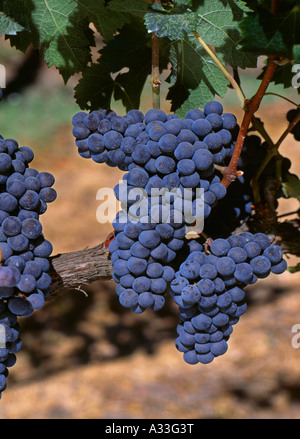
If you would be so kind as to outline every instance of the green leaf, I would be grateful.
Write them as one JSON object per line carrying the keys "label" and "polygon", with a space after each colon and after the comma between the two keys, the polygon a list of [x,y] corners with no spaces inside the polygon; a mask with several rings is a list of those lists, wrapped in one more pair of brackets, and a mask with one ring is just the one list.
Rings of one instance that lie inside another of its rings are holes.
{"label": "green leaf", "polygon": [[240,47],[258,55],[273,55],[288,58],[293,58],[293,46],[299,42],[300,8],[296,7],[282,14],[273,15],[264,8],[258,8],[256,12],[250,14],[240,22],[240,28],[242,32],[242,38],[240,42]]}
{"label": "green leaf", "polygon": [[5,39],[10,40],[11,46],[15,47],[25,53],[29,46],[32,42],[32,35],[30,31],[29,24],[29,20],[30,16],[29,13],[28,8],[26,8],[24,0],[16,0],[8,2],[9,1],[0,0],[0,9],[4,14],[23,28],[21,31],[16,32],[16,34],[6,33]]}
{"label": "green leaf", "polygon": [[[127,110],[135,108],[139,108],[141,92],[151,72],[151,37],[146,31],[145,27],[137,20],[134,26],[129,25],[125,25],[122,29],[104,48],[100,50],[100,57],[97,63],[88,68],[83,72],[83,76],[76,88],[76,98],[78,103],[81,108],[94,109],[104,108],[109,109],[111,105],[111,99],[121,100]],[[161,70],[167,67],[168,57],[167,59],[168,52],[164,40],[160,40],[161,56]]]}
{"label": "green leaf", "polygon": [[110,74],[110,68],[102,62],[101,64],[93,64],[85,69],[83,76],[75,88],[75,95],[76,101],[80,108],[85,109],[97,109],[99,108],[110,109],[111,98],[113,93],[115,84]]}
{"label": "green leaf", "polygon": [[126,2],[123,0],[111,0],[108,4],[108,9],[115,12],[119,13],[123,13],[130,14],[137,17],[143,18],[145,14],[149,7],[149,4],[143,0],[126,0]]}
{"label": "green leaf", "polygon": [[[255,11],[259,9],[259,7],[262,7],[271,12],[271,1],[269,0],[245,0],[245,2],[249,8],[250,8]],[[276,0],[277,7],[278,11],[278,13],[282,13],[285,12],[293,7],[297,5],[298,0]]]}
{"label": "green leaf", "polygon": [[295,198],[299,200],[300,202],[300,181],[297,175],[289,173],[288,173],[286,177],[286,181],[282,183],[282,188],[284,195],[288,198]]}
{"label": "green leaf", "polygon": [[18,23],[12,18],[7,16],[2,12],[0,12],[0,33],[3,33],[7,35],[15,35],[25,29],[24,28],[24,27]]}
{"label": "green leaf", "polygon": [[288,267],[287,270],[288,271],[293,274],[294,273],[299,272],[300,270],[300,263],[296,264],[298,265],[292,267]]}
{"label": "green leaf", "polygon": [[[272,77],[271,83],[272,82],[276,85],[281,85],[285,88],[290,88],[292,83],[292,80],[295,74],[296,73],[292,71],[293,64],[290,62],[287,63],[282,65],[277,65],[276,69]],[[260,80],[263,78],[266,69],[266,65],[262,71],[262,73],[256,78]],[[298,93],[300,93],[300,87],[298,87]]]}
{"label": "green leaf", "polygon": [[159,37],[167,37],[171,40],[183,39],[186,33],[191,33],[196,29],[198,18],[195,13],[189,12],[179,14],[172,14],[150,13],[145,14],[145,24],[148,32],[154,32]]}
{"label": "green leaf", "polygon": [[296,64],[300,63],[300,44],[298,44],[293,47],[293,53],[294,63]]}
{"label": "green leaf", "polygon": [[198,5],[196,11],[198,18],[197,32],[206,43],[215,46],[217,55],[221,62],[237,68],[256,67],[256,57],[244,50],[242,51],[237,49],[237,43],[240,38],[240,31],[238,25],[243,18],[245,10],[249,10],[245,6],[244,2],[227,0],[218,0],[204,1],[199,0],[196,2]]}
{"label": "green leaf", "polygon": [[32,35],[29,31],[25,30],[21,32],[19,32],[15,35],[9,35],[4,38],[11,40],[10,41],[11,46],[17,48],[15,49],[22,51],[24,54],[32,43]]}
{"label": "green leaf", "polygon": [[192,0],[174,0],[174,4],[175,6],[179,6],[192,7],[193,5],[193,4]]}
{"label": "green leaf", "polygon": [[180,8],[175,8],[169,13],[162,14],[158,12],[148,13],[145,16],[145,24],[149,32],[155,32],[158,37],[167,37],[171,40],[184,39],[186,34],[192,34],[195,30],[206,43],[215,46],[217,55],[221,62],[227,63],[233,67],[239,67],[243,68],[256,66],[256,57],[246,51],[241,51],[237,50],[237,42],[240,38],[240,31],[237,24],[242,20],[245,13],[248,9],[243,2],[239,1],[225,0],[212,0],[208,1],[198,0],[194,0],[193,5],[193,11],[181,8],[179,13],[173,13]]}
{"label": "green leaf", "polygon": [[105,4],[105,0],[78,0],[78,10],[82,18],[86,17],[89,21],[94,24],[96,29],[103,37],[107,43],[113,37],[117,30],[121,29],[128,21],[128,17],[125,13],[121,12],[113,12],[109,11]]}
{"label": "green leaf", "polygon": [[188,95],[186,99],[180,107],[175,112],[180,118],[184,119],[186,114],[190,109],[199,108],[203,108],[205,104],[210,101],[215,99],[215,93],[202,81],[199,85],[195,90],[188,89]]}
{"label": "green leaf", "polygon": [[19,24],[24,27],[28,26],[28,8],[27,8],[24,0],[16,0],[10,1],[4,0],[0,0],[0,9],[5,15],[10,17],[11,18]]}
{"label": "green leaf", "polygon": [[[115,100],[121,99],[123,104],[127,110],[139,107],[140,101],[140,96],[146,80],[151,71],[151,36],[145,30],[144,26],[136,22],[135,26],[125,25],[118,35],[106,46],[100,51],[101,56],[99,60],[100,64],[103,62],[109,64],[111,73],[118,73],[115,79]],[[122,70],[126,68],[127,71]]]}
{"label": "green leaf", "polygon": [[97,30],[103,37],[106,42],[109,42],[113,37],[126,23],[130,23],[133,17],[143,17],[149,6],[144,0],[128,0],[125,2],[122,0],[112,0],[108,3],[104,0],[78,0],[78,9],[82,17],[85,17],[94,24]]}
{"label": "green leaf", "polygon": [[170,49],[170,60],[172,64],[172,71],[168,79],[171,86],[166,98],[172,101],[172,105],[171,109],[178,112],[180,107],[184,104],[182,112],[189,108],[203,106],[208,100],[212,99],[215,95],[224,96],[227,90],[228,81],[223,74],[194,37],[191,35],[182,40],[173,42]]}
{"label": "green leaf", "polygon": [[63,77],[65,82],[74,74],[83,70],[91,59],[90,47],[91,41],[91,35],[86,22],[83,22],[77,11],[77,2],[74,0],[61,1],[57,0],[28,0],[28,4],[31,9],[31,29],[33,29],[35,46],[43,51],[45,59],[49,67],[55,65],[59,70]]}

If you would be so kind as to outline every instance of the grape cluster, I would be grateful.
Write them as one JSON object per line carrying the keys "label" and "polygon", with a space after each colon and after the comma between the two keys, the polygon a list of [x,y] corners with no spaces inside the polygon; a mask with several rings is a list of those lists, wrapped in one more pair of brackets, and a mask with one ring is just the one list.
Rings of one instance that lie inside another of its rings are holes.
{"label": "grape cluster", "polygon": [[53,188],[54,178],[49,172],[40,172],[28,166],[34,156],[33,152],[30,148],[23,146],[19,147],[17,142],[13,139],[0,139],[0,229],[1,269],[1,282],[0,297],[7,302],[8,308],[13,314],[25,316],[32,314],[34,310],[43,307],[45,297],[49,291],[51,279],[48,273],[50,266],[48,259],[52,251],[52,244],[44,238],[42,226],[38,217],[47,210],[47,203],[53,202],[57,195]]}
{"label": "grape cluster", "polygon": [[[299,107],[296,109],[292,109],[288,111],[286,116],[288,121],[288,122],[292,122],[299,114],[300,113],[300,109]],[[300,122],[298,122],[291,132],[294,136],[295,140],[300,141]]]}
{"label": "grape cluster", "polygon": [[[220,177],[214,166],[217,160],[215,154],[211,152],[211,145],[207,131],[200,133],[200,124],[201,120],[208,131],[212,128],[208,120],[215,121],[214,127],[221,129],[223,119],[211,110],[222,112],[222,105],[215,102],[206,106],[203,111],[193,110],[186,114],[185,124],[188,120],[191,129],[187,129],[179,118],[169,118],[162,110],[149,110],[143,117],[147,143],[137,145],[131,156],[132,161],[128,166],[128,171],[124,176],[123,182],[115,187],[115,193],[123,209],[117,216],[113,224],[116,239],[109,246],[113,268],[113,278],[118,284],[117,291],[121,304],[137,313],[143,312],[147,308],[157,310],[163,306],[168,285],[174,276],[174,269],[170,266],[184,245],[187,225],[192,224],[198,219],[207,218],[219,199],[225,197],[226,189],[220,182]],[[225,115],[224,124],[231,122],[230,128],[234,128],[236,120]],[[215,119],[220,119],[222,123],[217,126]],[[203,138],[203,142],[195,135],[194,131]],[[197,192],[197,188],[203,189],[200,196]],[[208,118],[214,114],[215,118]]]}
{"label": "grape cluster", "polygon": [[[207,103],[203,110],[195,109],[188,111],[184,121],[173,114],[166,115],[162,110],[151,109],[144,115],[140,110],[131,110],[124,116],[117,116],[114,111],[99,110],[90,113],[80,112],[73,117],[73,133],[79,154],[83,157],[128,171],[124,176],[124,181],[115,187],[116,198],[121,202],[123,211],[118,214],[114,222],[115,240],[109,247],[114,270],[113,277],[118,284],[117,291],[121,304],[139,313],[147,308],[158,309],[163,306],[168,285],[174,275],[174,269],[170,266],[183,246],[186,233],[186,226],[209,216],[212,209],[226,194],[226,189],[220,182],[220,174],[215,168],[215,164],[222,164],[232,151],[231,145],[236,132],[237,122],[235,116],[229,113],[223,113],[223,106],[218,102],[212,101]],[[195,189],[202,189],[201,196]]]}
{"label": "grape cluster", "polygon": [[7,304],[3,299],[0,302],[0,399],[7,384],[7,377],[9,373],[9,368],[13,366],[16,362],[16,353],[20,350],[22,346],[22,342],[20,338],[20,326],[18,322],[18,317],[9,310]]}
{"label": "grape cluster", "polygon": [[[241,157],[239,165],[243,170],[253,160],[250,170],[230,185],[228,192],[221,182],[222,175],[216,165],[227,166],[232,155],[239,128],[234,114],[224,113],[221,103],[211,100],[203,108],[190,110],[183,120],[173,114],[166,114],[162,110],[152,109],[144,114],[138,110],[131,110],[124,116],[117,116],[114,111],[78,112],[73,119],[73,132],[80,156],[126,171],[122,180],[114,189],[115,196],[120,201],[121,209],[113,222],[114,236],[108,246],[113,266],[113,279],[117,283],[116,290],[121,305],[139,314],[148,309],[156,311],[163,307],[168,290],[178,306],[180,320],[176,345],[188,363],[209,363],[227,350],[227,342],[234,326],[246,309],[244,287],[273,272],[280,274],[287,268],[279,246],[272,245],[267,235],[246,233],[225,238],[240,222],[250,216],[252,209],[252,193],[250,181],[266,150],[257,136],[248,136],[245,143],[245,151]],[[189,226],[199,233],[197,226],[205,221],[205,233],[214,238],[209,250],[196,240],[188,241],[187,234]]]}
{"label": "grape cluster", "polygon": [[[130,165],[135,163],[147,169],[154,169],[156,159],[161,156],[172,157],[179,161],[191,159],[196,150],[205,150],[211,154],[203,153],[202,161],[210,164],[210,170],[213,164],[223,164],[232,152],[232,143],[236,137],[238,125],[235,116],[230,113],[224,113],[222,104],[216,101],[206,103],[203,110],[195,109],[188,111],[184,120],[173,114],[166,115],[162,110],[152,109],[145,114],[138,110],[131,110],[124,116],[119,116],[113,111],[101,110],[88,113],[81,111],[75,114],[72,119],[73,127],[73,134],[80,156],[91,159],[98,163],[105,163],[110,166],[118,167],[122,170],[127,171]],[[164,159],[162,165],[166,171],[174,166],[171,161]]]}
{"label": "grape cluster", "polygon": [[52,252],[52,245],[44,236],[42,226],[38,217],[47,211],[47,204],[54,201],[57,195],[53,188],[54,178],[49,172],[40,172],[28,166],[34,157],[34,152],[27,146],[19,146],[17,141],[11,138],[5,139],[1,136],[0,141],[0,394],[6,387],[7,368],[12,366],[16,360],[16,354],[21,347],[22,343],[19,337],[20,328],[18,322],[18,315],[23,317],[32,315],[34,311],[42,307],[50,290],[51,278],[48,272],[50,268],[49,257]]}
{"label": "grape cluster", "polygon": [[170,292],[179,308],[180,322],[177,327],[178,336],[175,343],[178,350],[183,353],[184,360],[190,364],[202,363],[206,364],[212,362],[214,358],[225,353],[228,348],[227,342],[233,330],[233,326],[238,322],[240,317],[247,309],[244,289],[247,285],[255,283],[258,278],[265,278],[271,273],[279,274],[285,271],[287,264],[283,257],[283,253],[280,247],[272,244],[267,236],[261,233],[252,234],[248,232],[230,236],[228,239],[216,238],[210,246],[210,253],[203,251],[202,245],[196,242],[190,242],[191,250],[185,262],[181,264],[170,286]]}

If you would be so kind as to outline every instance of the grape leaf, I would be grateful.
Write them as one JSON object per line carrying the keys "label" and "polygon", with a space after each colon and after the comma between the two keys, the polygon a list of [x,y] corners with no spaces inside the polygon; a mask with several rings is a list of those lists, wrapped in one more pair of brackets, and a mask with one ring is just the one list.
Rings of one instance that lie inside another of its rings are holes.
{"label": "grape leaf", "polygon": [[246,51],[237,50],[237,42],[240,38],[240,31],[237,24],[242,20],[245,12],[249,10],[244,3],[245,2],[228,0],[212,0],[203,2],[203,0],[195,0],[193,3],[193,11],[188,11],[182,8],[181,13],[173,13],[178,10],[175,8],[169,13],[162,14],[157,12],[149,13],[145,14],[145,24],[149,32],[155,32],[158,37],[167,37],[171,40],[183,39],[185,35],[196,31],[206,43],[215,46],[217,55],[221,62],[230,64],[233,67],[239,67],[243,68],[256,66],[256,57]]}
{"label": "grape leaf", "polygon": [[242,33],[242,38],[239,45],[243,49],[254,53],[258,55],[273,55],[288,58],[293,58],[293,46],[299,42],[300,10],[296,7],[284,13],[274,15],[263,8],[257,8],[257,12],[249,14],[241,21],[239,26]]}
{"label": "grape leaf", "polygon": [[[146,80],[151,71],[151,36],[146,33],[143,23],[135,22],[135,26],[125,25],[118,35],[116,35],[109,45],[105,46],[100,52],[101,56],[99,62],[104,62],[108,64],[112,73],[118,73],[115,79],[115,100],[121,99],[127,110],[139,107],[140,100],[140,96]],[[127,71],[121,70],[125,68]]]}
{"label": "grape leaf", "polygon": [[192,7],[193,5],[193,4],[192,0],[174,0],[174,5],[177,6],[181,6]]}
{"label": "grape leaf", "polygon": [[7,35],[15,35],[19,32],[25,29],[24,28],[24,27],[15,21],[13,18],[9,17],[2,12],[0,12],[0,34],[3,33]]}
{"label": "grape leaf", "polygon": [[58,0],[30,0],[31,16],[30,26],[34,34],[34,45],[43,51],[45,59],[49,67],[56,65],[62,75],[65,82],[74,74],[83,70],[91,59],[90,47],[91,41],[91,34],[87,24],[81,18],[77,10],[77,2],[74,0],[69,0],[65,3]]}
{"label": "grape leaf", "polygon": [[110,109],[111,100],[114,90],[115,84],[110,74],[110,67],[103,63],[93,64],[85,69],[83,76],[75,88],[75,96],[77,104],[83,109],[96,109],[101,108]]}
{"label": "grape leaf", "polygon": [[240,38],[240,32],[238,25],[244,15],[245,10],[249,10],[245,6],[244,2],[227,0],[212,0],[208,2],[203,2],[199,0],[195,3],[198,4],[196,11],[199,20],[196,28],[197,32],[206,43],[215,46],[217,55],[221,62],[226,63],[233,67],[238,67],[242,68],[251,67],[256,67],[256,57],[244,50],[242,51],[237,49],[237,42]]}
{"label": "grape leaf", "polygon": [[23,0],[13,0],[15,1],[0,0],[0,10],[7,16],[11,18],[15,21],[20,25],[24,27],[29,24],[28,23],[28,9],[26,6],[26,2]]}
{"label": "grape leaf", "polygon": [[195,13],[189,12],[179,14],[172,14],[150,13],[145,14],[145,24],[149,32],[154,32],[159,37],[167,37],[171,40],[183,39],[186,33],[191,33],[196,29],[198,18]]}
{"label": "grape leaf", "polygon": [[106,42],[110,41],[113,37],[115,33],[132,20],[132,17],[143,17],[149,5],[142,0],[129,0],[125,2],[122,0],[112,0],[108,3],[104,0],[78,0],[78,9],[82,17],[87,17],[89,21],[93,23],[98,31],[103,37]]}
{"label": "grape leaf", "polygon": [[299,64],[300,62],[300,44],[298,44],[293,47],[293,52],[294,62],[295,64]]}
{"label": "grape leaf", "polygon": [[24,53],[26,52],[28,48],[32,43],[32,33],[28,30],[24,30],[20,32],[19,32],[15,35],[7,35],[6,34],[5,39],[9,39],[10,41],[11,46],[16,48],[16,49],[21,51]]}
{"label": "grape leaf", "polygon": [[126,0],[126,2],[123,1],[125,0],[111,0],[108,4],[108,9],[115,12],[120,13],[124,12],[122,13],[130,14],[137,17],[143,18],[149,6],[144,0]]}
{"label": "grape leaf", "polygon": [[[272,77],[271,83],[272,82],[276,85],[283,85],[284,88],[290,88],[292,83],[293,78],[295,74],[292,69],[293,65],[291,62],[289,62],[282,65],[278,65]],[[264,77],[265,69],[266,71],[266,66],[265,66],[262,71],[260,75],[256,78],[260,80]],[[298,93],[300,93],[300,87],[298,87]]]}
{"label": "grape leaf", "polygon": [[118,29],[121,29],[128,20],[126,13],[116,11],[112,14],[108,9],[105,4],[105,0],[78,0],[78,9],[80,14],[82,18],[86,16],[88,20],[94,24],[96,29],[103,37],[106,42],[107,42],[111,39]]}
{"label": "grape leaf", "polygon": [[29,46],[32,42],[32,35],[30,31],[28,20],[28,9],[26,8],[24,0],[16,0],[12,2],[1,0],[0,3],[0,10],[8,17],[23,28],[14,34],[9,33],[5,32],[5,39],[9,39],[11,46],[15,47],[25,53]]}
{"label": "grape leaf", "polygon": [[[245,0],[245,2],[249,8],[250,8],[255,11],[259,9],[259,7],[262,7],[271,12],[271,1],[269,0]],[[277,8],[279,13],[285,12],[287,10],[297,5],[298,0],[276,0]]]}
{"label": "grape leaf", "polygon": [[224,96],[227,90],[228,81],[220,70],[193,36],[186,37],[180,41],[173,42],[170,49],[170,60],[172,64],[172,71],[167,80],[171,85],[167,97],[172,103],[171,109],[178,112],[180,107],[184,104],[182,112],[189,108],[198,107],[205,104],[208,100],[212,99],[215,95]]}
{"label": "grape leaf", "polygon": [[288,173],[286,177],[286,181],[282,183],[282,188],[284,195],[288,198],[295,198],[299,200],[300,202],[300,181],[297,175],[290,173]]}
{"label": "grape leaf", "polygon": [[293,274],[294,273],[299,272],[300,270],[300,264],[299,262],[296,266],[288,267],[287,270],[288,271]]}
{"label": "grape leaf", "polygon": [[[135,108],[139,108],[141,92],[148,77],[151,72],[151,36],[147,33],[145,28],[142,23],[136,21],[134,26],[130,25],[125,25],[119,33],[113,37],[104,48],[100,50],[100,57],[97,63],[88,68],[83,72],[83,76],[76,88],[76,92],[75,96],[80,107],[89,109],[110,108],[112,96],[117,100],[121,100],[127,110]],[[167,67],[167,49],[163,49],[160,60],[162,69]],[[164,40],[160,40],[161,47],[163,47]]]}
{"label": "grape leaf", "polygon": [[184,119],[186,114],[190,109],[194,108],[198,108],[202,109],[205,103],[215,99],[215,93],[211,89],[206,86],[204,82],[200,82],[199,86],[194,90],[188,88],[188,94],[186,99],[180,107],[175,112],[180,118]]}

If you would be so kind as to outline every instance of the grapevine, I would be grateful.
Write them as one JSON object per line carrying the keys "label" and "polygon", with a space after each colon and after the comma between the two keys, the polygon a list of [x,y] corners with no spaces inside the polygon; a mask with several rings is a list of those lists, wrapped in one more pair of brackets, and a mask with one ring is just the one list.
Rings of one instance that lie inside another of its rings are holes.
{"label": "grapevine", "polygon": [[[70,122],[70,134],[81,159],[89,159],[92,166],[116,168],[124,172],[122,180],[112,189],[120,207],[113,221],[107,241],[94,248],[63,255],[52,255],[53,246],[45,236],[40,218],[57,196],[54,176],[47,171],[40,172],[29,166],[34,158],[33,150],[11,138],[0,138],[0,325],[5,331],[5,346],[0,346],[0,396],[7,386],[9,368],[14,365],[22,345],[19,319],[33,315],[51,299],[71,288],[78,288],[99,279],[112,279],[115,283],[115,293],[121,306],[137,315],[161,311],[168,301],[176,309],[178,320],[175,347],[188,365],[209,365],[218,357],[229,354],[233,329],[247,309],[247,286],[273,275],[299,271],[299,265],[288,268],[288,254],[300,256],[297,222],[295,242],[286,242],[278,213],[279,204],[283,198],[300,198],[299,177],[291,172],[292,158],[285,155],[281,146],[287,137],[300,141],[300,108],[298,103],[284,96],[273,93],[278,100],[285,99],[291,107],[282,116],[287,126],[277,140],[256,113],[262,109],[271,84],[293,84],[292,68],[300,63],[298,38],[294,28],[299,12],[295,1],[187,1],[130,0],[126,3],[118,0],[80,2],[32,1],[32,9],[24,2],[16,7],[0,1],[0,30],[14,47],[25,52],[31,44],[51,68],[54,64],[66,84],[73,75],[81,74],[73,93],[78,109]],[[240,70],[256,67],[262,55],[265,63],[258,78],[256,91],[250,98],[244,93]],[[229,87],[233,91],[243,113],[240,118],[228,110],[223,100]],[[91,48],[97,44],[96,34],[100,37],[99,59],[93,60]],[[151,90],[152,105],[142,102],[143,89]],[[165,111],[161,109],[161,85],[167,86]],[[0,92],[1,105],[5,112],[6,96],[4,87]],[[272,28],[277,37],[273,39],[265,31],[265,26]],[[114,109],[114,101],[120,101],[124,112]],[[73,268],[68,272],[68,261]]]}

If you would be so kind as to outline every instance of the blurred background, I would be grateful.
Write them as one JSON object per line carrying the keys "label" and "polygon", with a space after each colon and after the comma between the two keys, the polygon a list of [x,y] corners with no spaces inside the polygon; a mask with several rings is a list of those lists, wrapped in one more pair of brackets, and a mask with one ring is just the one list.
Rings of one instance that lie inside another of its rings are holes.
{"label": "blurred background", "polygon": [[[69,291],[28,318],[20,319],[23,346],[17,357],[17,363],[10,371],[7,388],[0,403],[0,419],[89,419],[93,418],[110,419],[130,418],[134,419],[271,418],[300,418],[300,349],[292,348],[292,327],[300,322],[299,274],[286,273],[278,276],[273,275],[248,288],[248,310],[235,327],[229,342],[229,351],[209,365],[188,366],[173,344],[176,337],[177,311],[171,302],[161,312],[136,315],[120,306],[113,281],[96,282],[80,291]],[[22,145],[30,146],[36,154],[31,166],[40,171],[49,171],[55,175],[58,198],[41,218],[45,235],[53,244],[55,254],[79,250],[103,242],[112,230],[111,224],[100,225],[96,219],[97,202],[95,193],[103,186],[114,187],[122,176],[122,172],[80,157],[77,153],[72,134],[71,117],[79,110],[72,94],[79,77],[74,77],[66,86],[54,68],[48,69],[35,52],[30,51],[24,55],[14,50],[2,37],[0,41],[0,63],[6,66],[8,99],[0,104],[0,131],[3,137],[13,137]],[[277,141],[287,125],[285,114],[293,105],[274,96],[266,96],[257,115],[262,118],[273,141]],[[281,153],[292,160],[291,171],[299,175],[300,167],[299,146],[291,135],[281,145]],[[256,91],[258,70],[250,69],[241,73],[244,92],[249,98]],[[229,90],[222,102],[226,112],[235,112],[240,123],[242,114],[238,101],[233,91]],[[298,200],[280,200],[279,214],[298,209]],[[145,112],[152,106],[150,84],[146,84],[140,109]],[[298,99],[295,89],[284,90],[277,86],[271,86],[269,91],[283,94],[294,101]],[[167,90],[163,81],[162,88],[162,109],[168,112],[169,108],[164,99]],[[112,108],[122,115],[126,111],[115,102]],[[288,264],[292,266],[298,262],[291,256]]]}

